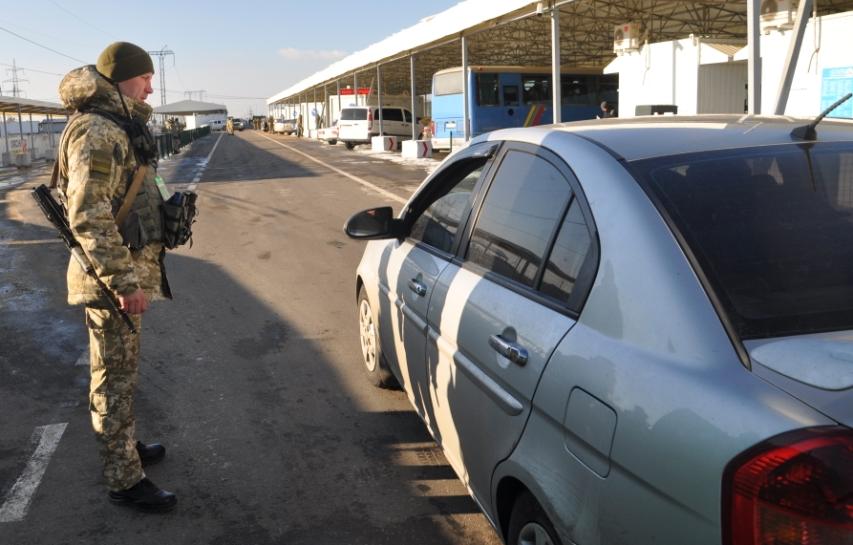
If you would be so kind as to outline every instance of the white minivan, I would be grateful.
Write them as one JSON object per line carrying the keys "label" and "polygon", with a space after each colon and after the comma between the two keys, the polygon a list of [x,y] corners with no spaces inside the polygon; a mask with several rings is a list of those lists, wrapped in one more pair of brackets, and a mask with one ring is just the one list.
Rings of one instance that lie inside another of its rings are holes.
{"label": "white minivan", "polygon": [[[352,149],[358,144],[370,143],[372,137],[380,135],[379,126],[379,107],[353,106],[342,108],[338,125],[338,140],[343,141],[348,149]],[[383,135],[394,136],[411,139],[413,118],[412,113],[407,109],[394,106],[383,106],[382,113]]]}

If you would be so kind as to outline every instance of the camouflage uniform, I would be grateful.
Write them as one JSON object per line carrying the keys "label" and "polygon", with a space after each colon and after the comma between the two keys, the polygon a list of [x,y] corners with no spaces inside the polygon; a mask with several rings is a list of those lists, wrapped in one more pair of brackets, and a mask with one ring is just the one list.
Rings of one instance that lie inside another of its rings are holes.
{"label": "camouflage uniform", "polygon": [[[163,269],[162,221],[159,209],[162,199],[156,185],[154,168],[150,167],[121,232],[127,232],[128,226],[143,233],[141,248],[132,250],[125,244],[113,217],[123,200],[138,163],[126,132],[116,123],[99,114],[84,113],[71,119],[62,135],[59,154],[60,178],[59,189],[67,208],[70,227],[102,281],[116,294],[126,296],[141,288],[149,301],[171,296]],[[85,305],[86,322],[89,329],[91,378],[90,407],[92,422],[104,463],[104,474],[109,488],[116,491],[127,489],[145,477],[136,448],[133,396],[137,378],[139,335],[132,335],[120,319],[109,310],[96,285],[75,260],[71,258],[67,272],[68,304]],[[75,110],[97,108],[126,117],[116,88],[98,74],[94,66],[84,66],[67,74],[60,85],[60,95],[65,106]],[[153,110],[143,102],[123,97],[132,116],[146,122]],[[141,325],[140,316],[131,316],[138,330]]]}

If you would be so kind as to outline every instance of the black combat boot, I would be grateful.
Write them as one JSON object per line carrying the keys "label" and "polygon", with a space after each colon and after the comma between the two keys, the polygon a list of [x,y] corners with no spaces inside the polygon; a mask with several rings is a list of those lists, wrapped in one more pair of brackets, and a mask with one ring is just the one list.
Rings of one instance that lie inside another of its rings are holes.
{"label": "black combat boot", "polygon": [[134,507],[147,512],[164,512],[169,511],[174,508],[177,502],[176,496],[172,493],[161,489],[147,478],[143,478],[134,486],[122,491],[110,491],[109,496],[110,500],[115,503]]}
{"label": "black combat boot", "polygon": [[147,445],[137,440],[136,449],[140,458],[142,466],[146,466],[155,464],[161,461],[165,456],[166,451],[165,447],[158,443],[153,443]]}

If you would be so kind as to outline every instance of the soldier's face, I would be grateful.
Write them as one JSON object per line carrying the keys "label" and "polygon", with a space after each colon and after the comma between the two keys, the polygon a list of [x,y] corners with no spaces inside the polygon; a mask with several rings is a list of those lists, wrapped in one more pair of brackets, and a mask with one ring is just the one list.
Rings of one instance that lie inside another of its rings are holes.
{"label": "soldier's face", "polygon": [[153,93],[152,83],[153,73],[147,73],[118,83],[118,87],[124,95],[144,102],[150,94]]}

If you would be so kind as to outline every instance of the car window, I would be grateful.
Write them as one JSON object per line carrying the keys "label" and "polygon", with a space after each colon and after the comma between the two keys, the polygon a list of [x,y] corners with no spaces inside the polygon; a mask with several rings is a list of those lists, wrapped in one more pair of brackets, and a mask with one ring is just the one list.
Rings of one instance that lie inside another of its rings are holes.
{"label": "car window", "polygon": [[557,168],[544,158],[525,152],[512,150],[506,154],[488,190],[469,243],[467,259],[507,278],[532,287],[542,264],[550,241],[562,216],[571,195],[570,185]]}
{"label": "car window", "polygon": [[578,200],[574,199],[560,228],[543,275],[540,291],[545,294],[564,303],[568,302],[582,266],[591,246],[591,237],[580,208]]}
{"label": "car window", "polygon": [[412,116],[411,112],[407,110],[403,110],[404,115],[406,123],[407,122],[412,122]]}
{"label": "car window", "polygon": [[518,87],[514,85],[503,85],[504,106],[519,106],[519,98]]}
{"label": "car window", "polygon": [[409,237],[447,253],[451,252],[454,240],[462,220],[470,205],[474,188],[483,171],[485,162],[481,161],[465,161],[456,168],[451,166],[448,172],[448,177],[443,180],[434,180],[442,187],[440,192],[414,222]]}
{"label": "car window", "polygon": [[853,157],[853,144],[816,143],[806,146],[784,145],[656,159],[636,163],[645,185],[675,225],[719,297],[740,337],[745,339],[853,329]]}
{"label": "car window", "polygon": [[341,120],[367,120],[367,110],[362,108],[344,108],[341,112]]}
{"label": "car window", "polygon": [[383,121],[393,121],[402,122],[403,120],[400,108],[382,108]]}

